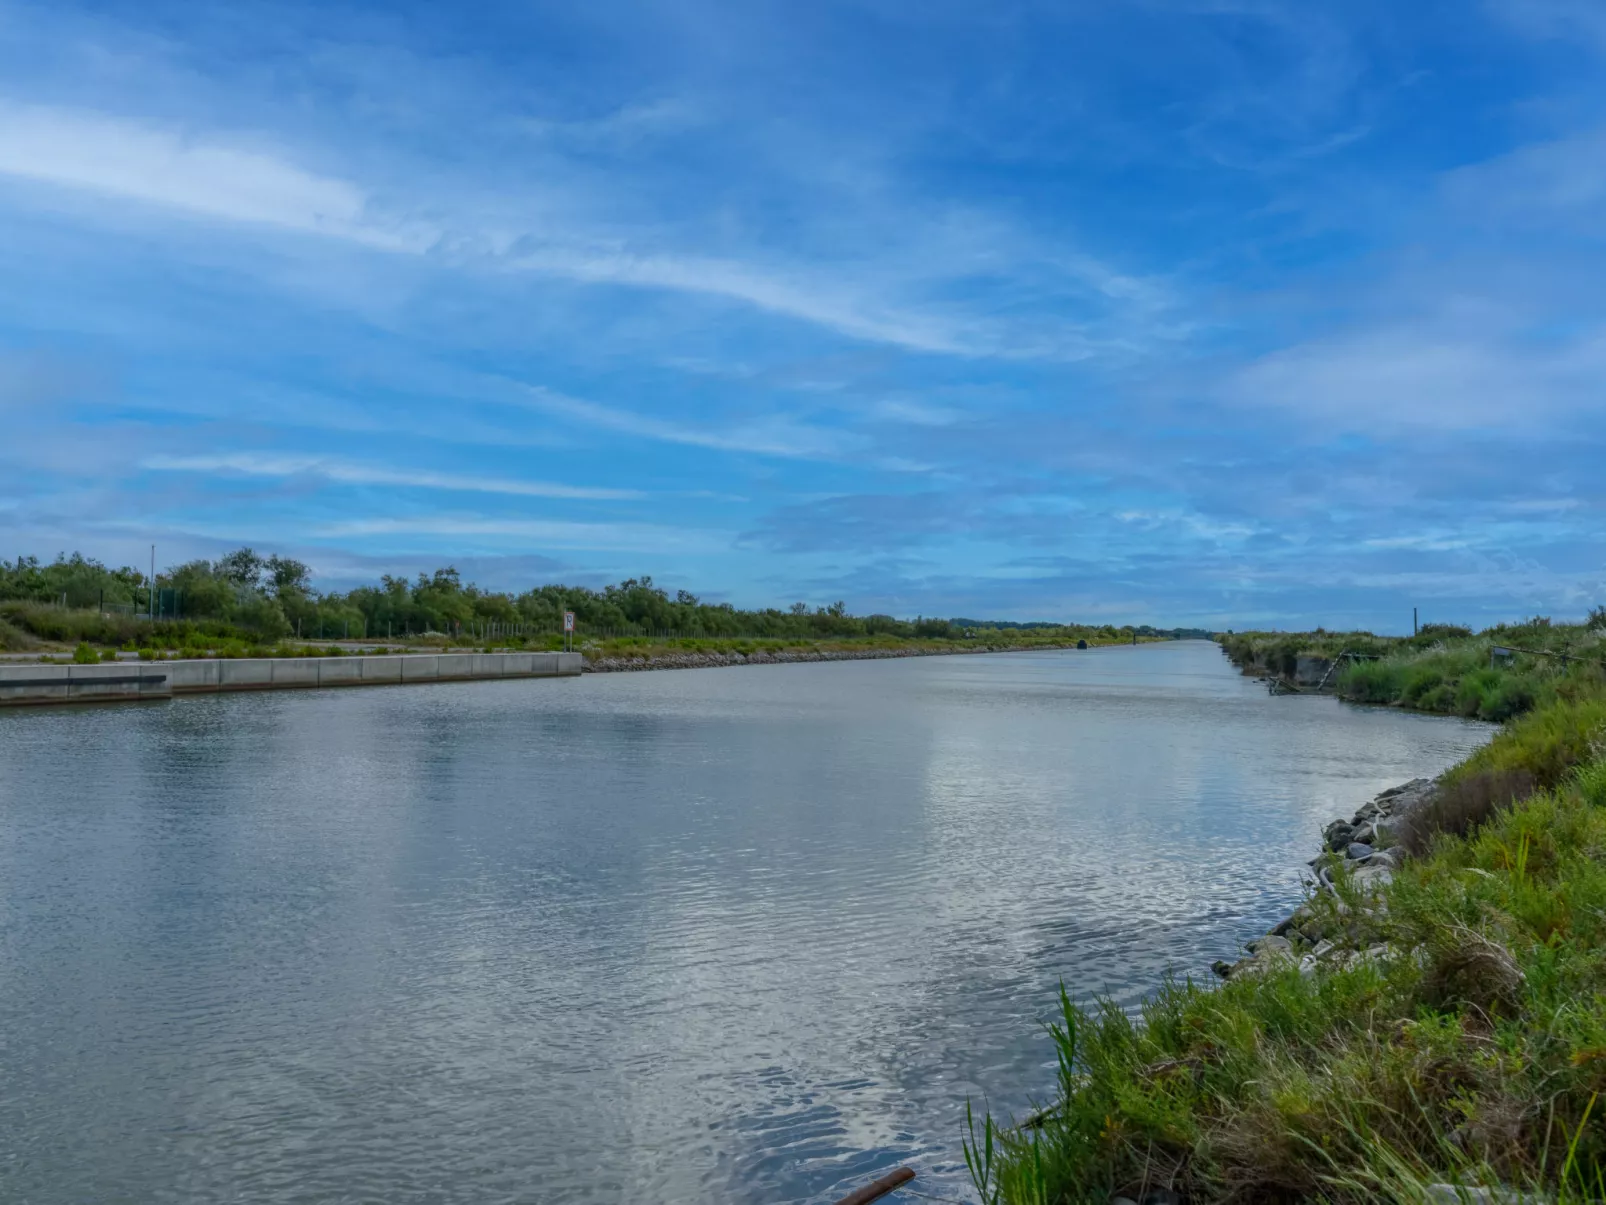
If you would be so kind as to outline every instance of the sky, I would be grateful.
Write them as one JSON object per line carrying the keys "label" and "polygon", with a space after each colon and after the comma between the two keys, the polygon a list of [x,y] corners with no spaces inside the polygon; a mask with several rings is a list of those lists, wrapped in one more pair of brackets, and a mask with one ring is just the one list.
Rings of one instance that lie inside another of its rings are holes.
{"label": "sky", "polygon": [[640,576],[739,605],[846,602],[855,613],[1409,631],[1413,605],[1425,622],[1578,617],[1606,597],[1606,10],[1600,0],[1084,0],[541,3],[0,3],[0,556],[81,550],[115,564],[170,564],[244,545],[305,559],[328,589],[448,564],[495,589]]}

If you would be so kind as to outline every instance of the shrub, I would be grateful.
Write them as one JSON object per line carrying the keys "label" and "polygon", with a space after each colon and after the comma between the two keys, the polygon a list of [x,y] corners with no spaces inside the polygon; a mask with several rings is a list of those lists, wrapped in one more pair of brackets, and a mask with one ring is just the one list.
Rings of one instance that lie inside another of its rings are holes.
{"label": "shrub", "polygon": [[1531,774],[1540,787],[1552,787],[1562,782],[1574,768],[1590,760],[1606,726],[1606,699],[1588,698],[1577,700],[1563,700],[1512,722],[1487,745],[1446,775],[1446,785],[1479,773],[1521,770]]}
{"label": "shrub", "polygon": [[1487,821],[1499,810],[1534,793],[1539,784],[1534,775],[1525,768],[1508,767],[1467,774],[1444,783],[1431,800],[1411,814],[1398,833],[1399,843],[1414,856],[1426,855],[1439,834],[1464,836]]}
{"label": "shrub", "polygon": [[237,609],[236,617],[240,625],[269,640],[276,640],[288,634],[291,628],[279,604],[274,600],[263,597],[253,597]]}
{"label": "shrub", "polygon": [[72,658],[74,663],[81,664],[97,664],[101,661],[99,654],[86,642],[80,642],[76,647]]}
{"label": "shrub", "polygon": [[5,618],[0,618],[0,651],[26,651],[37,647],[39,642],[30,634],[10,623]]}
{"label": "shrub", "polygon": [[1532,709],[1538,700],[1538,691],[1532,682],[1521,677],[1507,676],[1485,697],[1478,713],[1480,718],[1493,722],[1503,722]]}

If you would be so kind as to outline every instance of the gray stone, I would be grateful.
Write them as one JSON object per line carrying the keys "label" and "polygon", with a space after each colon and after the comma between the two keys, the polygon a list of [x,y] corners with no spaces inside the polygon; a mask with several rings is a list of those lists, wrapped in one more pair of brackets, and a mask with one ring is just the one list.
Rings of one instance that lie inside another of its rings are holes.
{"label": "gray stone", "polygon": [[1270,930],[1269,936],[1285,937],[1292,931],[1309,918],[1309,914],[1302,909],[1292,914]]}
{"label": "gray stone", "polygon": [[1381,865],[1377,866],[1367,865],[1361,867],[1354,872],[1352,880],[1356,887],[1366,890],[1376,890],[1388,884],[1392,880],[1393,872],[1388,866]]}
{"label": "gray stone", "polygon": [[1290,954],[1292,950],[1292,943],[1285,937],[1271,934],[1247,943],[1247,949],[1257,956],[1279,955]]}
{"label": "gray stone", "polygon": [[1346,850],[1347,859],[1356,860],[1368,858],[1375,852],[1371,845],[1357,841],[1349,844]]}
{"label": "gray stone", "polygon": [[1444,1183],[1430,1184],[1425,1188],[1423,1200],[1428,1205],[1539,1205],[1555,1200],[1551,1195],[1500,1187],[1463,1186]]}
{"label": "gray stone", "polygon": [[1366,822],[1357,827],[1351,834],[1352,843],[1371,844],[1374,838],[1374,828],[1372,823]]}
{"label": "gray stone", "polygon": [[1326,847],[1334,852],[1339,852],[1348,844],[1353,828],[1347,821],[1335,820],[1322,831]]}

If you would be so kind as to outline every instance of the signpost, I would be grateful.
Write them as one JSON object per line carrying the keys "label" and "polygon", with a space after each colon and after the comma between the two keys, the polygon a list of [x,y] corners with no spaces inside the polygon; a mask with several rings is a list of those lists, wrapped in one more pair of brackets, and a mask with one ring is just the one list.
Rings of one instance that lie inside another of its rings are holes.
{"label": "signpost", "polygon": [[563,630],[565,638],[565,651],[572,651],[572,639],[575,628],[575,613],[565,611],[563,618]]}

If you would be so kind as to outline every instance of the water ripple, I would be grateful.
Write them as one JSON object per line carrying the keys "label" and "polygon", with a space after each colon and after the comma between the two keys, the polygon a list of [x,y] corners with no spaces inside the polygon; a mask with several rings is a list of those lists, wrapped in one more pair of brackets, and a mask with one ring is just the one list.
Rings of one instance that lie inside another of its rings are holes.
{"label": "water ripple", "polygon": [[964,1176],[956,1149],[966,1097],[1021,1111],[1051,1088],[1054,1056],[1041,1029],[1059,986],[1133,1006],[1166,972],[1197,975],[1292,904],[1320,822],[1393,782],[1442,768],[1487,737],[1482,726],[1264,695],[1204,644],[1086,652],[806,665],[372,691],[202,697],[154,707],[0,713],[0,1199],[39,1202],[526,1202],[824,1202],[904,1161],[919,1166],[925,1192],[957,1193]]}

